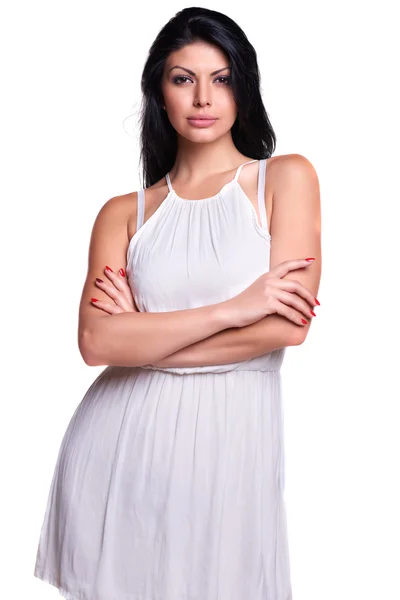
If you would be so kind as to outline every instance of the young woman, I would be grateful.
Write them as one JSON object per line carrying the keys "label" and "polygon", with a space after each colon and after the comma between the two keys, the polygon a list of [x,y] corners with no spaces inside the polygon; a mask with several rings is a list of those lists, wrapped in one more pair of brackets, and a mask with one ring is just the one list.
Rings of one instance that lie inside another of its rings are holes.
{"label": "young woman", "polygon": [[107,365],[79,403],[62,441],[51,486],[36,559],[35,576],[57,587],[67,600],[288,600],[292,599],[284,493],[284,451],[280,369],[286,348],[304,342],[313,316],[321,273],[319,184],[314,167],[304,156],[293,154],[272,157],[276,139],[260,95],[260,80],[255,51],[238,24],[221,13],[201,8],[186,8],[175,15],[162,29],[152,45],[142,75],[143,108],[141,137],[144,189],[109,199],[99,212],[92,231],[87,279],[83,290],[79,319],[79,348],[87,365]]}

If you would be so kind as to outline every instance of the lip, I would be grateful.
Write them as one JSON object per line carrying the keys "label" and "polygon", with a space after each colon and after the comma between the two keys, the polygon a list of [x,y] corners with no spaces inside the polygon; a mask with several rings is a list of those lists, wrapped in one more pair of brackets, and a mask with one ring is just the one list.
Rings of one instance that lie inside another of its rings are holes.
{"label": "lip", "polygon": [[201,116],[203,117],[189,117],[188,120],[190,124],[195,126],[198,127],[207,127],[215,123],[217,119],[213,117],[205,117]]}
{"label": "lip", "polygon": [[216,120],[216,117],[212,116],[214,115],[207,114],[204,114],[200,115],[193,115],[187,118],[190,120],[198,120],[202,119],[207,120]]}

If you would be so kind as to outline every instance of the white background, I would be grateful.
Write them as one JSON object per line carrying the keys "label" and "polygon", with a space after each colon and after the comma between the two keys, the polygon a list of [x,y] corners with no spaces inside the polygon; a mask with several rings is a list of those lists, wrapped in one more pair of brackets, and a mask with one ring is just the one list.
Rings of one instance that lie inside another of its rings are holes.
{"label": "white background", "polygon": [[[263,99],[278,140],[275,154],[300,153],[316,167],[321,187],[323,269],[316,317],[304,345],[288,348],[282,371],[285,415],[286,497],[294,600],[368,600],[400,598],[399,563],[400,558],[399,423],[399,251],[399,158],[398,30],[392,2],[246,2],[228,1],[202,5],[225,13],[238,22],[256,48],[262,79]],[[77,347],[78,306],[86,273],[89,236],[96,215],[108,198],[139,189],[137,115],[140,102],[140,75],[151,43],[165,22],[188,4],[75,0],[61,3],[39,0],[9,4],[1,19],[1,223],[2,301],[1,478],[2,486],[0,520],[1,537],[2,597],[9,599],[49,600],[60,597],[55,588],[33,577],[34,561],[49,488],[62,436],[75,409],[91,382],[104,367],[87,367]]]}

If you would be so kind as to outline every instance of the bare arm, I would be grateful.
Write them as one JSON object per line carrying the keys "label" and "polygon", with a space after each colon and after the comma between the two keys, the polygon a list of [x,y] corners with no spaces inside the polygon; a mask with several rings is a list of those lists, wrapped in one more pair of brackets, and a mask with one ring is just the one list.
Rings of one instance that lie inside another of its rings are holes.
{"label": "bare arm", "polygon": [[80,302],[78,339],[81,354],[87,364],[94,366],[106,365],[127,366],[139,366],[149,364],[231,326],[223,303],[191,309],[169,312],[151,313],[129,312],[112,315],[98,309],[91,302],[91,296],[107,301],[107,294],[95,286],[95,277],[101,278],[107,264],[116,272],[121,268],[126,268],[126,255],[129,241],[127,230],[128,214],[137,208],[132,203],[132,195],[112,197],[101,209],[94,223],[90,242],[88,271]]}
{"label": "bare arm", "polygon": [[135,312],[115,314],[100,320],[93,329],[87,333],[87,363],[93,365],[140,366],[154,363],[163,356],[171,354],[198,341],[211,336],[229,326],[225,314],[220,304],[216,304],[193,309],[155,313]]}
{"label": "bare arm", "polygon": [[[293,258],[314,257],[315,261],[305,269],[292,270],[281,279],[296,280],[305,286],[316,298],[318,294],[322,267],[321,244],[321,219],[320,190],[318,176],[311,162],[303,156],[298,154],[282,155],[274,165],[274,181],[273,214],[271,221],[271,267]],[[311,314],[308,324],[301,328],[293,322],[289,322],[296,345],[302,344],[306,339],[313,318]]]}
{"label": "bare arm", "polygon": [[283,347],[298,345],[298,338],[293,338],[293,333],[289,321],[280,315],[273,314],[268,316],[253,324],[243,327],[226,329],[214,335],[180,350],[152,364],[161,367],[189,367],[227,364],[244,361],[257,357]]}
{"label": "bare arm", "polygon": [[[320,194],[318,178],[313,165],[304,157],[298,154],[282,155],[271,165],[274,191],[273,210],[270,227],[271,235],[271,268],[287,259],[313,256],[317,260],[306,269],[291,272],[283,278],[298,280],[317,296],[321,274],[321,223]],[[265,354],[279,348],[302,344],[305,340],[311,323],[312,315],[308,325],[300,327],[277,313],[245,327],[227,329],[164,358],[155,365],[169,367],[186,367],[225,364],[242,361]]]}

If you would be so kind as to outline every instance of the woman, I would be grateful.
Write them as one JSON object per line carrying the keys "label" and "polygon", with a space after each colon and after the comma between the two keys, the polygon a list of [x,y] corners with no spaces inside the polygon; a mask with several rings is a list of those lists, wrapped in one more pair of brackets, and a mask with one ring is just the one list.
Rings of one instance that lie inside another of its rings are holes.
{"label": "woman", "polygon": [[260,96],[260,80],[255,51],[238,25],[224,14],[201,8],[187,8],[176,14],[159,33],[150,50],[141,79],[144,99],[141,141],[145,190],[111,198],[101,209],[92,230],[87,279],[83,289],[79,319],[79,348],[87,365],[108,365],[91,385],[71,419],[59,451],[38,548],[34,575],[57,587],[68,600],[286,600],[292,599],[284,494],[283,425],[280,370],[286,347],[304,342],[316,306],[321,267],[319,185],[313,165],[299,154],[272,157],[276,139]]}

